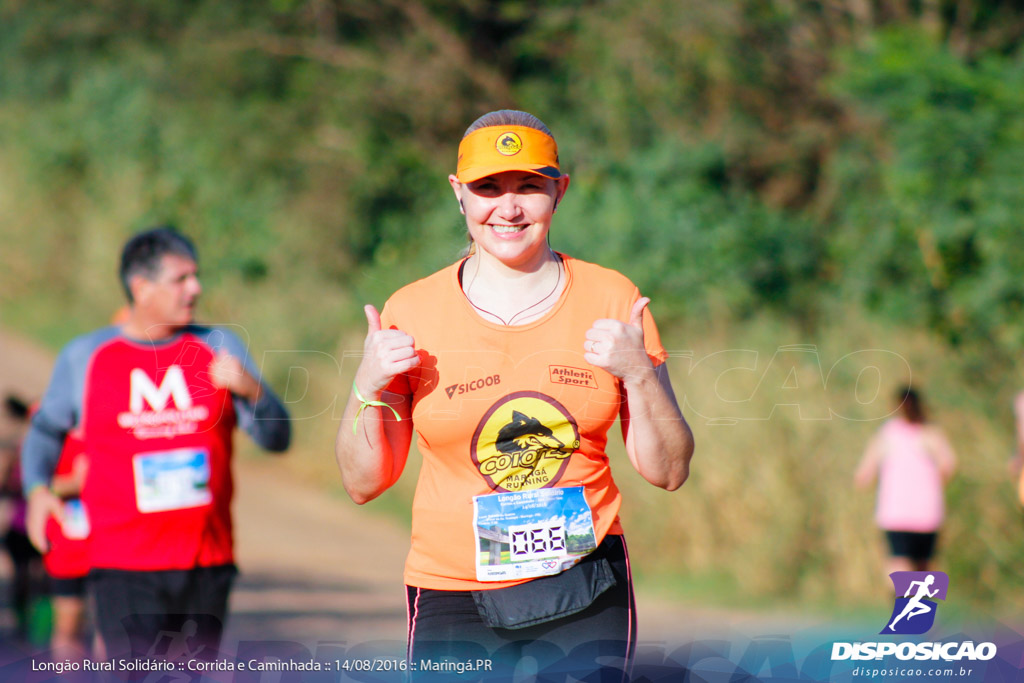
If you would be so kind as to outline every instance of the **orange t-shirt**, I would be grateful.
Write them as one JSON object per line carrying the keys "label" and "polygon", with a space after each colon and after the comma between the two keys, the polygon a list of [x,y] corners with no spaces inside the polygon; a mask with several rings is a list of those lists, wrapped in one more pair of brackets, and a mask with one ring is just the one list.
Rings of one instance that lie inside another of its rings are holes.
{"label": "orange t-shirt", "polygon": [[[621,534],[618,518],[621,496],[611,474],[605,449],[608,431],[618,415],[624,398],[620,380],[583,359],[585,334],[597,319],[610,318],[627,322],[633,305],[640,297],[639,289],[620,273],[562,255],[567,283],[557,303],[542,317],[525,325],[508,327],[482,319],[465,298],[458,279],[460,262],[400,289],[388,300],[381,314],[382,326],[410,333],[424,362],[416,369],[395,379],[388,391],[412,396],[412,416],[423,461],[413,503],[412,542],[405,570],[405,584],[436,590],[471,590],[503,588],[528,579],[480,583],[475,572],[478,550],[474,530],[474,495],[583,485],[598,544],[608,533]],[[667,358],[651,315],[645,310],[643,318],[645,348],[656,366]]]}

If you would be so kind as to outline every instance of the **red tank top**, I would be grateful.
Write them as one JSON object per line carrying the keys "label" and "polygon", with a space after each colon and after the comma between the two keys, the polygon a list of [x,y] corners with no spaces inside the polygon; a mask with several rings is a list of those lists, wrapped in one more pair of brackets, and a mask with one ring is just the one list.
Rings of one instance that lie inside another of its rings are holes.
{"label": "red tank top", "polygon": [[186,333],[164,345],[139,344],[120,336],[99,347],[92,356],[85,378],[82,424],[89,469],[81,496],[92,526],[89,553],[91,567],[133,570],[167,570],[226,564],[233,561],[230,507],[233,487],[230,469],[231,440],[235,419],[230,392],[212,386],[207,370],[215,355],[210,347],[196,336]]}

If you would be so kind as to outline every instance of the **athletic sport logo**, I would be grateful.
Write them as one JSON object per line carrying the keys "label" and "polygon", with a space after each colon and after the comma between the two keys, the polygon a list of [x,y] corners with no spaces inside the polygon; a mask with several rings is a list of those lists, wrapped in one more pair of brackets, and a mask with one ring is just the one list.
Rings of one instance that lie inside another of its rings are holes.
{"label": "athletic sport logo", "polygon": [[567,366],[554,365],[549,367],[549,378],[551,382],[558,384],[585,387],[595,389],[599,388],[595,374],[592,370]]}
{"label": "athletic sport logo", "polygon": [[886,625],[879,634],[917,635],[925,633],[933,626],[938,606],[934,599],[945,600],[949,582],[948,576],[943,572],[936,571],[928,572],[909,572],[903,571],[890,574],[896,593],[893,611]]}

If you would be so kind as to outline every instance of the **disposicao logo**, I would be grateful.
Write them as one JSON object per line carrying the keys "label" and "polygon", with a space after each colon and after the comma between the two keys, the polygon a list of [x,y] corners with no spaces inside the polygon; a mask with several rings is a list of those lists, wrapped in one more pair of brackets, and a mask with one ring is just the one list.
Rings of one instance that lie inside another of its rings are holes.
{"label": "disposicao logo", "polygon": [[[934,571],[930,572],[893,572],[890,576],[895,589],[895,598],[892,612],[880,635],[918,635],[926,633],[934,625],[938,604],[935,600],[945,600],[950,580],[944,572]],[[950,642],[838,642],[833,644],[831,660],[879,660],[887,656],[894,656],[901,660],[983,661],[993,659],[998,651],[994,643],[986,642],[976,644],[972,641]]]}
{"label": "disposicao logo", "polygon": [[949,582],[948,576],[942,572],[893,572],[890,576],[895,589],[895,601],[891,616],[880,634],[916,635],[926,633],[933,626],[938,606],[934,599],[945,600],[947,594]]}

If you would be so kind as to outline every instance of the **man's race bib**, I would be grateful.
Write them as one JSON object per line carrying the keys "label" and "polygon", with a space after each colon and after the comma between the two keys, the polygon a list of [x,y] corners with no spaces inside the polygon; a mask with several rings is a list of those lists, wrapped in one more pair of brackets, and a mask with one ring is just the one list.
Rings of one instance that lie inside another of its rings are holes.
{"label": "man's race bib", "polygon": [[137,507],[142,513],[176,510],[208,505],[212,502],[212,494],[209,488],[210,472],[209,453],[205,449],[188,448],[169,451],[143,453],[133,456],[133,466]]}
{"label": "man's race bib", "polygon": [[90,531],[90,523],[85,508],[80,499],[75,498],[65,501],[63,505],[63,519],[61,522],[61,530],[65,538],[73,540],[80,540],[88,538]]}
{"label": "man's race bib", "polygon": [[597,546],[591,510],[583,495],[583,486],[558,488],[545,488],[516,492],[474,496],[474,530],[477,550],[476,569],[477,580],[483,582],[514,580],[557,574],[574,565]]}

